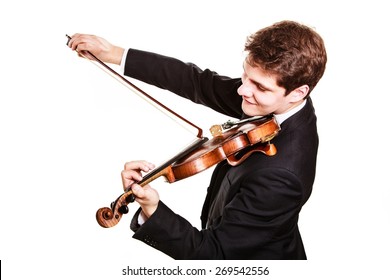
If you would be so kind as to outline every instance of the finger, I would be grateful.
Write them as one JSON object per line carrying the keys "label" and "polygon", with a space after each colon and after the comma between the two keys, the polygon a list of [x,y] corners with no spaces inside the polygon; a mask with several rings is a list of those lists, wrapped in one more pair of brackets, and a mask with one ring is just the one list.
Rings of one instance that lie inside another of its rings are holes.
{"label": "finger", "polygon": [[142,161],[133,161],[125,163],[124,168],[124,170],[140,170],[146,172],[150,171],[150,170],[154,169],[155,165],[151,163],[144,160],[140,160]]}
{"label": "finger", "polygon": [[95,60],[96,58],[94,57],[96,57],[92,52],[92,46],[91,46],[86,43],[80,43],[75,49],[75,50],[78,54],[81,57],[86,58],[91,60]]}
{"label": "finger", "polygon": [[124,169],[127,170],[135,169],[144,171],[146,172],[154,168],[154,166],[153,164],[143,160],[139,160],[141,161],[133,161],[125,163]]}
{"label": "finger", "polygon": [[91,55],[93,51],[94,53],[93,46],[93,45],[89,43],[86,42],[80,43],[73,49],[83,56],[87,57],[87,58],[91,59],[94,57]]}
{"label": "finger", "polygon": [[143,177],[142,176],[140,171],[134,170],[124,170],[121,172],[121,176],[125,179],[129,180],[138,181],[142,180]]}
{"label": "finger", "polygon": [[142,177],[140,173],[136,171],[132,170],[123,170],[121,173],[122,182],[123,188],[125,191],[128,191],[130,187],[133,183],[138,182],[142,180]]}
{"label": "finger", "polygon": [[145,198],[145,191],[141,186],[137,184],[133,184],[131,187],[131,189],[136,198],[137,201],[137,199],[139,200],[143,200],[141,199]]}
{"label": "finger", "polygon": [[75,33],[71,38],[68,43],[68,46],[73,50],[80,52],[91,49],[94,45],[94,36],[92,35],[81,34]]}
{"label": "finger", "polygon": [[79,37],[80,39],[81,34],[77,33],[70,36],[69,35],[70,39],[68,41],[68,45],[73,51],[77,47],[77,43],[75,43],[75,41],[79,42],[80,41]]}

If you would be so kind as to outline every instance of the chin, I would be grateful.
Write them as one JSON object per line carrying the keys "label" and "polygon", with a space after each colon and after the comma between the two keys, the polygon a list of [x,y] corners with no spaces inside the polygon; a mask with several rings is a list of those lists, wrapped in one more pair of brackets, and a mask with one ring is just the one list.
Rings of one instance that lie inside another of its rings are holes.
{"label": "chin", "polygon": [[249,117],[260,116],[262,116],[267,115],[262,112],[261,112],[256,108],[252,108],[255,106],[248,106],[243,104],[242,109],[245,115]]}

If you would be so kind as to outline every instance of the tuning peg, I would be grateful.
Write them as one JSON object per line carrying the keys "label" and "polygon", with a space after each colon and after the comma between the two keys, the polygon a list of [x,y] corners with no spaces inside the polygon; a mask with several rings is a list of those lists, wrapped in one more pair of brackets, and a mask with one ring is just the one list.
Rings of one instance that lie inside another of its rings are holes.
{"label": "tuning peg", "polygon": [[123,214],[127,214],[129,211],[128,207],[126,206],[128,205],[122,205],[122,206],[118,208],[119,213]]}

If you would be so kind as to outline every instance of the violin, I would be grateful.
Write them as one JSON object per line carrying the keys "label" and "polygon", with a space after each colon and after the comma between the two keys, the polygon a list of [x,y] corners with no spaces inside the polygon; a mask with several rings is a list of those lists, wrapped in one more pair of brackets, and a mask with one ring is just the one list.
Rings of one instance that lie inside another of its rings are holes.
{"label": "violin", "polygon": [[[236,166],[242,162],[254,152],[261,152],[269,156],[275,155],[277,151],[275,145],[268,142],[279,133],[280,128],[274,117],[265,117],[238,125],[227,131],[216,135],[212,139],[204,138],[162,165],[145,175],[141,181],[137,182],[141,187],[162,176],[170,183],[184,179],[199,173],[214,165],[225,160],[232,166]],[[123,214],[127,214],[129,210],[127,205],[135,200],[131,190],[128,189],[112,203],[110,208],[106,207],[100,208],[96,214],[96,218],[99,225],[106,228],[116,225],[120,220]],[[251,148],[243,155],[238,158],[238,152],[249,147]]]}
{"label": "violin", "polygon": [[[234,122],[229,121],[221,125],[214,125],[209,129],[213,137],[210,139],[202,136],[202,130],[153,98],[134,85],[97,58],[92,53],[88,52],[88,55],[94,59],[100,66],[133,90],[138,94],[145,96],[156,104],[159,109],[162,108],[170,114],[192,126],[198,130],[197,139],[188,147],[161,165],[145,175],[141,181],[137,182],[141,187],[146,185],[160,177],[165,177],[167,182],[172,183],[189,177],[199,173],[225,160],[232,166],[238,165],[244,161],[253,153],[260,152],[268,156],[274,156],[277,152],[275,145],[269,142],[280,132],[280,126],[272,115],[263,117],[255,117]],[[129,185],[124,191],[109,207],[103,207],[97,210],[96,215],[96,219],[99,225],[105,228],[112,227],[119,223],[123,215],[129,212],[128,205],[136,200]],[[68,40],[72,39],[67,34]],[[82,53],[78,54],[87,58]]]}

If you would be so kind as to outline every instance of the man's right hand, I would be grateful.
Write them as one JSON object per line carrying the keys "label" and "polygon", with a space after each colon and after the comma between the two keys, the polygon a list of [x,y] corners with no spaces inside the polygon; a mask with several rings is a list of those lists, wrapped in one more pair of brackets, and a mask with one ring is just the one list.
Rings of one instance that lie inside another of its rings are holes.
{"label": "man's right hand", "polygon": [[120,65],[121,61],[123,55],[124,49],[118,46],[113,45],[103,38],[93,35],[81,34],[77,33],[72,36],[67,45],[73,50],[77,51],[81,55],[93,60],[93,57],[89,56],[87,50],[99,59],[105,62]]}

